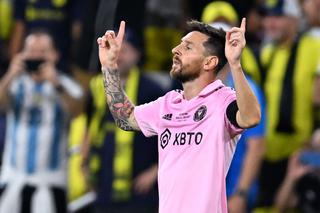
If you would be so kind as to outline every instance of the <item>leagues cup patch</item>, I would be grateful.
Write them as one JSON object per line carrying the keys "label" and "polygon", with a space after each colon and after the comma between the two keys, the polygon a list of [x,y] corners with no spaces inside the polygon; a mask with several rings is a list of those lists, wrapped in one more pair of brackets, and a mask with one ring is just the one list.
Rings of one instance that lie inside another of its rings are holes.
{"label": "leagues cup patch", "polygon": [[197,110],[194,115],[193,120],[197,122],[203,119],[205,116],[207,112],[207,107],[203,105],[204,106],[202,106],[198,109]]}

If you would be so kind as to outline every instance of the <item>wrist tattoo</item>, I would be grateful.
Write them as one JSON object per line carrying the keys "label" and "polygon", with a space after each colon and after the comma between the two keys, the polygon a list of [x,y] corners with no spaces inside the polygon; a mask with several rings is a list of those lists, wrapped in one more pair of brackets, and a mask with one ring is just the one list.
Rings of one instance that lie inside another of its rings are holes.
{"label": "wrist tattoo", "polygon": [[113,116],[115,120],[117,126],[126,131],[133,130],[133,128],[130,124],[128,120],[130,116],[134,109],[133,105],[125,94],[121,86],[121,82],[120,77],[118,70],[110,69],[102,69],[103,77],[104,88],[109,109]]}

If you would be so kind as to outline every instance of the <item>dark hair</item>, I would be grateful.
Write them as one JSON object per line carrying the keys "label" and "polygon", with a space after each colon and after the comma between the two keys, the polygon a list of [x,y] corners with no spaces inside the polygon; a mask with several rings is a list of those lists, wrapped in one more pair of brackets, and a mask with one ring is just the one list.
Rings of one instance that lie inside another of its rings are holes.
{"label": "dark hair", "polygon": [[227,62],[227,59],[225,55],[225,42],[226,32],[222,29],[217,29],[207,24],[193,20],[187,22],[187,28],[188,32],[197,31],[206,35],[209,37],[208,40],[203,43],[203,45],[207,51],[208,55],[213,55],[217,56],[219,60],[218,64],[216,68],[216,73],[217,73],[224,67]]}

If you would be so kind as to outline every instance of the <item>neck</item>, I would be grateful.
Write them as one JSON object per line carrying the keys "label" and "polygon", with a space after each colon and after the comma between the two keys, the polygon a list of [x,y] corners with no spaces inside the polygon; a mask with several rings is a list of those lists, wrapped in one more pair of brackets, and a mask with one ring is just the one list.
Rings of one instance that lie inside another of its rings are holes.
{"label": "neck", "polygon": [[211,83],[216,79],[214,75],[210,78],[207,76],[198,76],[200,77],[191,81],[183,83],[184,98],[187,100],[190,100],[198,95],[205,87]]}

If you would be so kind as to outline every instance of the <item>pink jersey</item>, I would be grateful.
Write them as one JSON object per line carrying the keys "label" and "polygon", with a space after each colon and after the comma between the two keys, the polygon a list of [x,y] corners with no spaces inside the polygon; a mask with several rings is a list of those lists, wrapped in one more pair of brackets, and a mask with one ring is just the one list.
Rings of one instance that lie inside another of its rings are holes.
{"label": "pink jersey", "polygon": [[244,130],[238,128],[231,124],[226,115],[226,110],[229,104],[236,99],[235,91],[223,85],[220,80],[216,80],[201,91],[198,96],[188,101],[184,99],[182,91],[172,91],[155,101],[135,108],[135,117],[143,133],[147,136],[158,135],[159,161],[158,179],[159,189],[159,213],[223,213],[227,212],[227,208],[225,178],[236,146],[237,136]]}

